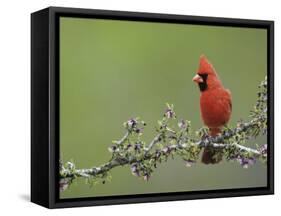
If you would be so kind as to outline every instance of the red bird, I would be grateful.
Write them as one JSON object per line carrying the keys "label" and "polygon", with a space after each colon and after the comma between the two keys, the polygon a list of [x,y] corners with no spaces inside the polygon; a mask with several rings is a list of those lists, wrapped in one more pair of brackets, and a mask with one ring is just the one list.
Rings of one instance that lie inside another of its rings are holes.
{"label": "red bird", "polygon": [[[221,128],[228,123],[230,118],[232,109],[232,105],[231,94],[229,90],[224,88],[213,66],[203,54],[200,58],[199,68],[197,74],[192,80],[198,84],[201,93],[200,98],[200,103],[201,117],[204,123],[209,129],[209,136],[217,136],[221,132]],[[203,154],[202,158],[202,162],[206,164],[212,164],[219,163],[222,159],[222,153],[209,148],[205,148]]]}

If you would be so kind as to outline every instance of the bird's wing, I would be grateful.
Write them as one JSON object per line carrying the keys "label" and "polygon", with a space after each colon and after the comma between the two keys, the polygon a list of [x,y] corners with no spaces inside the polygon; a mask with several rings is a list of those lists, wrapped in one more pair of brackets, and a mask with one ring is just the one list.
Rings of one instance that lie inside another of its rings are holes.
{"label": "bird's wing", "polygon": [[228,101],[230,108],[231,112],[232,110],[232,98],[231,93],[229,89],[226,89],[225,94],[225,96]]}

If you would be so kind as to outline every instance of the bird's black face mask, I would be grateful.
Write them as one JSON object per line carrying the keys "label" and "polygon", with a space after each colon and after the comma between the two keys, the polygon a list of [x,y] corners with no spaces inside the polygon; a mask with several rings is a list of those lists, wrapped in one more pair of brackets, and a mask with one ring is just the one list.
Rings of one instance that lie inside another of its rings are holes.
{"label": "bird's black face mask", "polygon": [[207,83],[208,74],[198,74],[203,80],[203,82],[198,83],[200,91],[202,92],[206,90],[208,86]]}

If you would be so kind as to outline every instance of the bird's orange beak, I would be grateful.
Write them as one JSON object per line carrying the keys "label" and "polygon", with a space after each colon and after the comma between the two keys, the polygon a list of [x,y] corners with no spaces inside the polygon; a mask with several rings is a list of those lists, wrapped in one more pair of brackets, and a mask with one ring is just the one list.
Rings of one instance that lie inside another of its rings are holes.
{"label": "bird's orange beak", "polygon": [[203,81],[202,77],[197,74],[197,75],[194,76],[192,80],[194,82],[198,83],[202,83]]}

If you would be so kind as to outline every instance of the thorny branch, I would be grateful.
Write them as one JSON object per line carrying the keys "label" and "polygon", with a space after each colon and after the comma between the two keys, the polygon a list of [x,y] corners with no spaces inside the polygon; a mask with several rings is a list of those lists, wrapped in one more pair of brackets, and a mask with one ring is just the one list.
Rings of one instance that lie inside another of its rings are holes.
{"label": "thorny branch", "polygon": [[103,183],[111,178],[110,174],[110,170],[116,167],[121,166],[129,165],[134,176],[141,177],[147,182],[159,163],[166,162],[168,158],[178,156],[182,158],[185,164],[189,167],[198,160],[201,150],[206,147],[215,149],[223,149],[225,159],[228,161],[237,161],[245,168],[255,163],[258,158],[265,163],[267,159],[267,144],[260,145],[255,149],[244,146],[246,141],[254,138],[261,134],[267,134],[267,77],[259,84],[258,95],[258,99],[250,115],[251,120],[244,122],[241,121],[237,123],[236,127],[232,128],[225,127],[222,133],[215,137],[208,136],[208,129],[204,127],[200,129],[194,134],[191,133],[191,125],[190,121],[184,120],[178,120],[173,105],[167,104],[167,108],[162,119],[158,121],[158,125],[156,129],[157,134],[147,146],[141,138],[146,123],[138,118],[132,118],[123,124],[126,131],[123,137],[119,140],[113,141],[113,145],[108,148],[112,155],[111,159],[105,164],[87,169],[77,169],[73,162],[60,163],[60,187],[61,191],[67,189],[74,179],[81,177],[86,178],[87,181],[94,184],[100,181]]}

